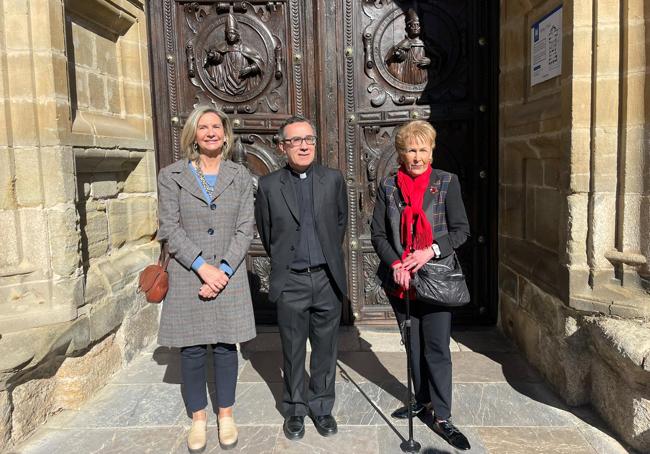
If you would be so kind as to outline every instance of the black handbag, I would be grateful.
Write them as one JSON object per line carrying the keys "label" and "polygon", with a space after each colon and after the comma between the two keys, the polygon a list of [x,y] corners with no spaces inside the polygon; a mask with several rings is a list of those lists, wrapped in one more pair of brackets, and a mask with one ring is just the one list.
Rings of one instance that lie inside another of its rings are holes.
{"label": "black handbag", "polygon": [[470,302],[470,295],[460,263],[455,252],[445,257],[429,261],[417,272],[413,278],[412,283],[415,289],[418,300],[430,304],[449,307],[465,305]]}

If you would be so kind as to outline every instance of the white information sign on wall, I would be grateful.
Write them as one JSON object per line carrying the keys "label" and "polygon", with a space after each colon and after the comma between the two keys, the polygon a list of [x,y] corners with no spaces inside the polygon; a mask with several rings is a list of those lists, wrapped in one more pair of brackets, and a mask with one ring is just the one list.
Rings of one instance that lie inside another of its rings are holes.
{"label": "white information sign on wall", "polygon": [[532,86],[557,76],[561,75],[562,49],[562,4],[531,26],[531,86]]}

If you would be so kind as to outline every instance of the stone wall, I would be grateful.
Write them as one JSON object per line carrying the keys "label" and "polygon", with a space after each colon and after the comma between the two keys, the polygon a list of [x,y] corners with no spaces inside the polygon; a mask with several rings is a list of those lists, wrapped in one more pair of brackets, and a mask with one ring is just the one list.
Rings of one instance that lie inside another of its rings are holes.
{"label": "stone wall", "polygon": [[103,385],[110,376],[154,337],[159,309],[146,303],[135,291],[138,272],[158,255],[157,244],[152,241],[157,227],[155,175],[148,66],[147,33],[142,1],[134,0],[0,0],[0,231],[4,232],[0,252],[0,449],[21,440],[51,415],[64,408],[75,408]]}
{"label": "stone wall", "polygon": [[563,55],[561,76],[530,87],[530,25],[558,6],[560,1],[519,0],[501,2],[500,161],[500,266],[499,270],[500,326],[571,406],[590,403],[625,441],[644,452],[650,450],[650,330],[650,296],[648,292],[650,161],[648,144],[649,82],[646,58],[650,41],[650,7],[640,0],[563,2]]}

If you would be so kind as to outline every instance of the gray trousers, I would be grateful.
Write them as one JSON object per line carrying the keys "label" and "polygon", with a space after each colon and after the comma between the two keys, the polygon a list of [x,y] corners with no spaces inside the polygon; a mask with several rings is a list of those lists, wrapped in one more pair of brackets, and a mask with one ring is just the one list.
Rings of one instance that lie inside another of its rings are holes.
{"label": "gray trousers", "polygon": [[[341,299],[327,270],[321,270],[302,274],[290,273],[286,284],[277,304],[277,317],[283,352],[284,390],[283,394],[282,411],[284,416],[305,416],[309,413],[318,416],[331,414],[335,398],[335,380],[337,353],[337,336],[341,313]],[[305,363],[307,338],[309,338],[312,350],[310,361],[310,378],[308,390],[305,395]]]}

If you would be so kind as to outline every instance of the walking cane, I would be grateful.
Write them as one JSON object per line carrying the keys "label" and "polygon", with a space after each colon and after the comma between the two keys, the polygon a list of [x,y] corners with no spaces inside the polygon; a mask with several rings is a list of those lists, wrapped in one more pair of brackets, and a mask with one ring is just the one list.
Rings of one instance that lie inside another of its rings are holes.
{"label": "walking cane", "polygon": [[407,363],[407,379],[408,397],[407,401],[409,438],[401,443],[400,446],[403,452],[416,453],[420,451],[421,445],[413,439],[413,416],[411,403],[413,398],[412,393],[411,366],[411,347],[410,349],[411,331],[410,302],[410,284],[408,289],[405,291],[404,302],[406,306],[406,316],[403,327],[405,340]]}

